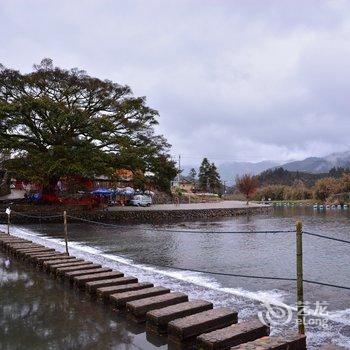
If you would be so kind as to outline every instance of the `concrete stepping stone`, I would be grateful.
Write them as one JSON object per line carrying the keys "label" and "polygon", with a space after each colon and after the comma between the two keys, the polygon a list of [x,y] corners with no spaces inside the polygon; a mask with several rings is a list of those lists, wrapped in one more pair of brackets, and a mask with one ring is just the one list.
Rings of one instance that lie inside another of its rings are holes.
{"label": "concrete stepping stone", "polygon": [[74,257],[73,258],[63,257],[59,259],[52,259],[49,257],[48,259],[44,260],[41,262],[44,267],[52,265],[56,265],[60,263],[68,263],[70,262],[80,260]]}
{"label": "concrete stepping stone", "polygon": [[168,325],[168,340],[178,345],[190,345],[196,342],[196,337],[202,334],[225,327],[229,326],[237,322],[237,312],[226,308],[217,308],[196,314],[171,321]]}
{"label": "concrete stepping stone", "polygon": [[20,258],[20,257],[25,256],[29,253],[36,252],[47,252],[49,248],[41,247],[39,247],[29,248],[28,247],[24,249],[13,249],[9,250],[10,254],[11,254]]}
{"label": "concrete stepping stone", "polygon": [[162,295],[131,301],[126,303],[126,309],[129,314],[128,315],[134,320],[139,323],[146,322],[146,316],[147,312],[153,310],[158,309],[169,306],[182,303],[188,301],[188,297],[185,293],[173,292],[171,293],[167,293]]}
{"label": "concrete stepping stone", "polygon": [[66,260],[67,262],[69,261],[76,260],[76,257],[72,256],[68,256],[64,255],[63,256],[59,255],[55,256],[48,255],[50,256],[44,256],[36,257],[35,260],[39,265],[41,265],[45,262],[49,261],[54,262],[55,260],[58,264],[58,261]]}
{"label": "concrete stepping stone", "polygon": [[24,244],[22,243],[28,244],[32,242],[15,241],[8,241],[6,242],[1,242],[1,246],[2,246],[4,250],[8,250],[8,247],[12,244],[16,243],[19,244]]}
{"label": "concrete stepping stone", "polygon": [[38,253],[29,253],[25,258],[25,259],[33,261],[36,261],[41,258],[45,258],[47,260],[48,258],[53,259],[61,259],[65,257],[67,258],[69,257],[68,255],[64,253],[54,252],[42,252]]}
{"label": "concrete stepping stone", "polygon": [[13,240],[24,241],[29,241],[30,243],[30,240],[29,240],[15,236],[5,234],[1,236],[1,241],[5,241],[4,242]]}
{"label": "concrete stepping stone", "polygon": [[81,265],[72,266],[60,267],[56,268],[56,269],[55,273],[58,275],[62,275],[67,273],[70,272],[79,271],[83,270],[83,271],[96,269],[101,268],[101,265],[99,264],[94,264],[90,262],[85,262],[85,264]]}
{"label": "concrete stepping stone", "polygon": [[[107,268],[103,267],[102,268],[98,268],[90,269],[89,268],[85,269],[84,270],[67,272],[65,273],[66,277],[71,278],[72,278],[86,274],[98,273],[103,272],[109,272],[113,270],[111,268]],[[90,264],[89,266],[91,266]]]}
{"label": "concrete stepping stone", "polygon": [[108,279],[97,281],[93,281],[86,283],[86,288],[92,293],[96,293],[97,289],[100,288],[106,287],[110,287],[128,284],[137,283],[138,281],[139,280],[135,277],[131,276],[122,276],[124,277]]}
{"label": "concrete stepping stone", "polygon": [[11,241],[9,241],[4,244],[8,247],[18,247],[25,246],[23,247],[28,246],[36,246],[40,244],[37,243],[25,241],[17,242]]}
{"label": "concrete stepping stone", "polygon": [[[31,250],[38,249],[44,249],[46,248],[40,245],[29,245],[25,244],[27,245],[13,246],[7,246],[7,251],[11,252],[14,254],[18,253],[19,252],[26,251],[30,252]],[[47,247],[46,249],[48,249]]]}
{"label": "concrete stepping stone", "polygon": [[39,248],[35,248],[29,249],[16,251],[15,254],[16,254],[20,257],[24,257],[22,258],[29,256],[29,254],[36,253],[53,253],[57,252],[53,249],[51,248],[44,248],[46,247],[41,248],[37,247]]}
{"label": "concrete stepping stone", "polygon": [[15,246],[19,245],[17,246],[24,245],[35,245],[39,244],[31,241],[21,240],[15,239],[17,240],[11,240],[5,241],[5,244],[8,246],[17,245]]}
{"label": "concrete stepping stone", "polygon": [[26,254],[33,252],[53,252],[56,250],[52,248],[33,248],[33,249],[22,251],[18,251],[14,254],[21,256],[26,256]]}
{"label": "concrete stepping stone", "polygon": [[25,239],[26,241],[26,239],[16,236],[12,235],[4,234],[2,235],[1,236],[1,240],[12,240],[16,239],[24,241]]}
{"label": "concrete stepping stone", "polygon": [[[81,259],[77,259],[75,260],[70,261],[72,262],[63,263],[59,263],[48,266],[48,269],[53,272],[58,268],[71,267],[79,266],[84,265],[90,265],[94,264],[92,262],[88,262]],[[99,265],[100,267],[102,266],[100,265]]]}
{"label": "concrete stepping stone", "polygon": [[197,339],[197,347],[202,350],[223,350],[243,343],[250,342],[262,337],[270,335],[270,328],[262,323],[259,319],[253,319],[236,324],[214,331],[200,335]]}
{"label": "concrete stepping stone", "polygon": [[289,333],[284,336],[269,336],[258,339],[254,341],[243,344],[237,346],[231,347],[231,350],[265,350],[269,349],[274,350],[272,349],[281,350],[306,350],[306,335],[300,335],[296,333]]}
{"label": "concrete stepping stone", "polygon": [[[101,271],[105,269],[99,269],[102,270],[97,273],[95,273],[91,272],[90,274],[79,276],[74,277],[73,280],[75,284],[82,288],[85,288],[85,283],[95,281],[121,277],[123,276],[123,273],[122,273],[118,271]],[[109,270],[111,269],[107,269],[105,270]],[[90,270],[93,271],[95,270]]]}
{"label": "concrete stepping stone", "polygon": [[7,237],[9,238],[2,239],[1,241],[1,245],[5,246],[5,245],[13,243],[34,243],[31,241],[19,238]]}
{"label": "concrete stepping stone", "polygon": [[153,283],[143,282],[141,283],[134,283],[117,285],[113,286],[103,287],[96,289],[96,293],[98,297],[104,299],[104,300],[108,300],[111,294],[124,293],[122,292],[134,291],[154,287]]}
{"label": "concrete stepping stone", "polygon": [[52,249],[50,250],[54,251],[54,249],[45,247],[40,245],[37,245],[33,246],[19,247],[11,248],[11,251],[15,253],[27,253],[36,252],[39,250],[40,250],[46,249],[44,250]]}
{"label": "concrete stepping stone", "polygon": [[91,269],[89,268],[90,266],[86,267],[88,268],[81,269],[74,271],[63,272],[64,277],[68,278],[69,280],[73,280],[74,278],[79,276],[95,274],[100,273],[110,272],[112,270],[109,268],[95,268]]}
{"label": "concrete stepping stone", "polygon": [[212,309],[213,309],[213,303],[203,300],[194,300],[182,303],[172,306],[165,307],[160,309],[149,311],[146,316],[147,325],[147,330],[155,333],[162,334],[168,333],[167,332],[168,323],[173,320],[195,314]]}
{"label": "concrete stepping stone", "polygon": [[110,285],[99,287],[96,290],[97,295],[101,298],[108,298],[112,294],[121,293],[120,288],[121,285],[135,285],[138,283],[138,279],[135,277],[130,277],[126,276],[128,277],[123,277],[123,279],[114,284],[114,283]]}
{"label": "concrete stepping stone", "polygon": [[59,251],[55,251],[51,252],[37,252],[29,253],[27,254],[27,258],[32,258],[48,256],[54,256],[52,257],[59,256],[68,256],[67,254],[58,252]]}
{"label": "concrete stepping stone", "polygon": [[25,242],[26,243],[13,243],[7,244],[7,248],[10,250],[24,249],[40,247],[45,247],[42,245],[33,243],[29,243]]}
{"label": "concrete stepping stone", "polygon": [[47,252],[31,253],[27,253],[24,257],[23,255],[22,260],[30,262],[35,262],[36,260],[36,258],[42,257],[46,257],[46,258],[50,257],[54,257],[58,256],[59,253],[55,251],[53,252]]}
{"label": "concrete stepping stone", "polygon": [[11,244],[18,243],[16,244],[20,244],[27,243],[25,244],[32,243],[31,241],[28,241],[16,239],[13,239],[9,240],[2,240],[1,242],[1,246],[5,248],[5,250],[7,246]]}
{"label": "concrete stepping stone", "polygon": [[161,287],[155,287],[138,290],[113,294],[110,295],[110,301],[112,302],[113,306],[120,310],[121,310],[125,309],[126,303],[132,301],[164,294],[170,293],[170,289],[166,288],[159,286]]}

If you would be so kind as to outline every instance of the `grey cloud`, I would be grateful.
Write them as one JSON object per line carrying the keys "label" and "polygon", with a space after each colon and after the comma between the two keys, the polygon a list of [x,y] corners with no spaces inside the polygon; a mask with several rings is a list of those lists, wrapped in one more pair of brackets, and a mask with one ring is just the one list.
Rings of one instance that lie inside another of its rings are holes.
{"label": "grey cloud", "polygon": [[236,160],[284,160],[350,149],[350,139],[346,136],[350,130],[350,103],[348,97],[350,77],[349,61],[350,55],[350,4],[343,1],[219,1],[215,0],[171,1],[67,1],[3,0],[0,5],[0,28],[2,33],[0,45],[0,61],[6,65],[26,71],[43,57],[51,57],[59,66],[83,68],[93,75],[130,85],[136,95],[147,95],[148,103],[160,112],[159,131],[165,134],[173,146],[173,154],[188,154],[184,161],[189,163],[204,155],[214,155],[219,163],[221,158]]}

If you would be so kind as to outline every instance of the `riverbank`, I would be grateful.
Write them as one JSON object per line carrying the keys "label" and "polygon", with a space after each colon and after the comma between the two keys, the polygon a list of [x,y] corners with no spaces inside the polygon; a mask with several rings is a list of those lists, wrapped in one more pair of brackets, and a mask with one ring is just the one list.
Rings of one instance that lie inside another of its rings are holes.
{"label": "riverbank", "polygon": [[[267,205],[257,204],[252,204],[246,205],[245,202],[237,201],[223,201],[212,203],[180,204],[179,205],[169,204],[156,205],[149,207],[110,207],[105,210],[90,210],[86,208],[76,207],[71,206],[69,207],[53,205],[33,205],[17,203],[12,205],[11,223],[16,224],[21,224],[38,223],[38,220],[48,223],[57,223],[62,222],[62,214],[65,209],[71,217],[78,217],[87,220],[97,221],[107,223],[134,223],[147,223],[154,224],[167,222],[190,221],[224,217],[229,217],[267,213],[271,207]],[[4,214],[0,217],[4,222],[6,218],[5,210],[6,206],[2,204],[1,212]],[[70,217],[70,221],[75,220]]]}

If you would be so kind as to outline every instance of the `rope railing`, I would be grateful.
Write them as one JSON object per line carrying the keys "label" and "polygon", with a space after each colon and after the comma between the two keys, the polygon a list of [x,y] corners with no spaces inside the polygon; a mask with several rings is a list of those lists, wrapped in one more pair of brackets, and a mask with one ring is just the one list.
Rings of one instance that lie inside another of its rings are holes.
{"label": "rope railing", "polygon": [[160,231],[164,232],[183,233],[218,233],[231,234],[238,233],[236,234],[255,233],[272,233],[270,234],[279,233],[291,233],[296,231],[294,230],[266,230],[244,231],[211,231],[189,230],[183,229],[185,230],[174,229],[162,228],[152,227],[150,228],[137,226],[106,223],[91,220],[71,215],[66,216],[72,219],[99,225],[120,228],[132,228],[145,230]]}
{"label": "rope railing", "polygon": [[26,214],[11,210],[11,215],[16,215],[29,218],[44,219],[42,220],[46,219],[57,218],[62,218],[62,215],[57,215],[59,214],[53,215],[45,215],[47,216],[38,215]]}
{"label": "rope railing", "polygon": [[[141,229],[147,231],[155,231],[176,233],[215,234],[248,234],[252,233],[257,234],[296,233],[296,230],[287,230],[283,229],[279,230],[252,230],[222,231],[212,230],[208,231],[189,229],[177,229],[153,227],[147,227],[106,223],[83,218],[81,217],[65,214],[65,217],[74,220],[107,227],[135,229]],[[302,276],[298,278],[251,275],[232,273],[211,271],[164,265],[149,265],[160,268],[167,268],[171,269],[191,272],[208,274],[209,275],[228,276],[232,277],[269,280],[292,282],[304,282],[310,284],[335,288],[346,290],[350,290],[350,287],[323,282],[315,281],[301,278]],[[36,215],[14,211],[11,211],[11,215],[17,215],[19,216],[41,220],[57,218],[63,218],[63,215]],[[320,234],[307,231],[300,231],[299,233],[322,239],[326,239],[342,243],[350,243],[350,241],[338,238],[331,237]],[[66,236],[66,248],[68,252],[68,246],[67,235]],[[0,213],[2,215],[8,216],[8,213]],[[0,224],[7,224],[1,222]],[[67,229],[66,224],[65,225],[65,229]]]}
{"label": "rope railing", "polygon": [[[180,233],[205,233],[216,234],[214,233],[223,234],[235,234],[258,233],[264,234],[289,233],[294,233],[296,230],[282,230],[284,229],[276,230],[244,230],[230,231],[204,230],[180,229],[159,228],[155,227],[143,227],[137,226],[107,223],[91,220],[76,216],[71,215],[67,215],[67,217],[76,220],[89,223],[108,227],[136,229],[148,230],[165,232]],[[12,210],[10,215],[16,215],[24,217],[37,219],[39,220],[43,220],[55,218],[62,218],[63,216],[58,214],[52,215],[39,215],[23,213]],[[350,244],[350,241],[338,238],[331,237],[320,234],[307,231],[303,231],[303,234],[316,237]],[[7,216],[6,212],[0,212],[0,215]]]}
{"label": "rope railing", "polygon": [[[190,272],[201,273],[212,275],[226,276],[244,278],[258,279],[271,280],[285,281],[290,282],[294,282],[298,280],[296,278],[284,277],[266,276],[252,275],[238,274],[222,272],[210,271],[207,270],[193,269],[181,267],[165,265],[160,265],[150,264],[146,264],[153,267],[163,268],[167,268],[177,270]],[[315,284],[315,285],[332,287],[341,289],[350,290],[350,287],[332,284],[304,279],[303,278],[303,282],[310,284]]]}
{"label": "rope railing", "polygon": [[342,239],[331,237],[315,233],[312,233],[307,231],[303,231],[303,235],[304,234],[320,238],[336,241],[343,243],[349,243],[350,245],[350,241]]}
{"label": "rope railing", "polygon": [[[91,220],[76,216],[71,215],[67,215],[67,217],[76,220],[93,224],[109,227],[122,228],[137,229],[157,231],[165,232],[180,233],[186,233],[227,234],[237,234],[258,233],[265,234],[288,233],[294,233],[295,230],[252,230],[222,231],[204,230],[180,229],[159,228],[155,227],[143,227],[137,226],[107,223]],[[58,214],[52,215],[36,215],[18,212],[12,210],[10,215],[17,215],[19,216],[41,220],[56,218],[62,218],[63,216]],[[324,235],[307,231],[303,231],[303,234],[324,239],[332,240],[337,242],[346,243],[350,244],[350,241],[338,238],[326,236]],[[0,215],[7,216],[6,212],[0,212]]]}

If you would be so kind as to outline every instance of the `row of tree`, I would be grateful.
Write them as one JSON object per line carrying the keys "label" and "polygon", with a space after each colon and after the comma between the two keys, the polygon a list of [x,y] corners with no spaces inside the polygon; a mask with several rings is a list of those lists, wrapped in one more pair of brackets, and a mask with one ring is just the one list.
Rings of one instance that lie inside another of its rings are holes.
{"label": "row of tree", "polygon": [[281,167],[270,169],[264,171],[258,175],[258,179],[261,186],[276,185],[284,185],[291,186],[300,181],[306,185],[304,186],[310,187],[314,186],[318,180],[326,177],[339,178],[341,177],[343,173],[349,173],[350,171],[349,169],[340,167],[335,167],[331,169],[328,173],[310,173],[298,171],[292,171],[286,170]]}
{"label": "row of tree", "polygon": [[301,181],[295,181],[293,185],[289,186],[285,185],[271,185],[260,187],[255,196],[255,199],[259,200],[263,199],[280,200],[297,200],[312,199],[323,201],[338,199],[346,198],[349,199],[350,191],[350,175],[348,172],[344,172],[340,177],[325,177],[320,179],[315,182],[315,185],[310,187]]}
{"label": "row of tree", "polygon": [[192,168],[186,178],[189,181],[194,182],[196,190],[203,192],[209,192],[219,194],[221,194],[223,185],[222,184],[219,173],[215,164],[214,163],[210,163],[208,159],[204,157],[199,168],[198,177],[196,169]]}
{"label": "row of tree", "polygon": [[85,72],[76,68],[68,70],[55,67],[50,59],[45,59],[38,65],[34,65],[34,70],[27,74],[0,65],[0,151],[10,155],[5,165],[13,177],[43,185],[45,192],[52,192],[59,178],[70,176],[81,176],[87,178],[93,178],[98,175],[106,175],[114,178],[116,168],[126,168],[135,172],[140,186],[146,179],[142,176],[147,170],[154,174],[153,183],[162,189],[169,189],[171,181],[177,173],[175,166],[169,155],[169,145],[164,137],[155,133],[154,128],[157,124],[158,112],[146,105],[146,97],[135,97],[128,86],[118,84],[109,80],[103,80],[90,76]]}
{"label": "row of tree", "polygon": [[[217,168],[214,163],[210,163],[208,159],[204,158],[201,163],[197,178],[197,172],[193,167],[189,172],[188,176],[185,178],[190,181],[192,181],[195,185],[195,187],[198,191],[215,193],[222,195],[224,191],[224,186],[220,178]],[[243,194],[246,199],[248,204],[249,200],[254,196],[259,186],[259,182],[257,177],[247,174],[240,176],[235,177],[235,186],[236,190]]]}

